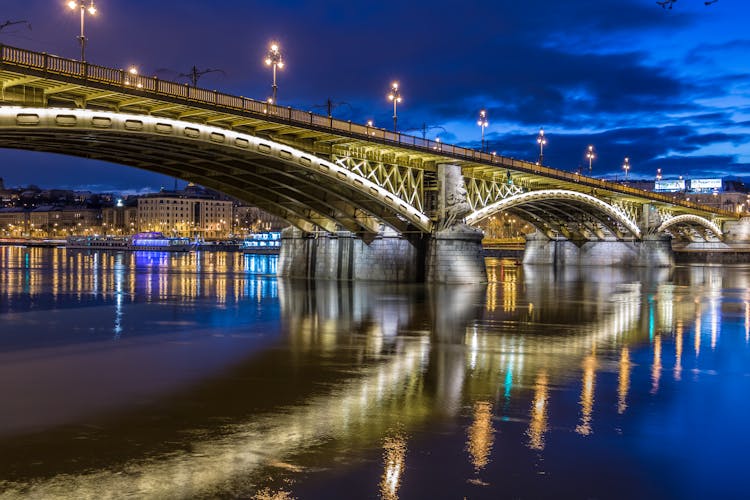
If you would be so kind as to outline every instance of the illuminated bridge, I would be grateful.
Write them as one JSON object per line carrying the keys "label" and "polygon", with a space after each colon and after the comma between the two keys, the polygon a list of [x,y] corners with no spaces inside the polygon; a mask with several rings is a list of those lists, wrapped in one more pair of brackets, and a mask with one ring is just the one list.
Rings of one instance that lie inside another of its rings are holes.
{"label": "illuminated bridge", "polygon": [[733,213],[531,163],[358,124],[299,110],[41,53],[0,45],[0,147],[66,154],[127,165],[172,176],[227,193],[289,221],[297,230],[285,233],[280,266],[280,274],[353,279],[378,279],[446,281],[482,281],[481,233],[469,227],[498,212],[515,214],[539,229],[527,245],[527,262],[591,260],[642,265],[670,265],[669,237],[718,242],[725,238],[727,224],[737,224]]}

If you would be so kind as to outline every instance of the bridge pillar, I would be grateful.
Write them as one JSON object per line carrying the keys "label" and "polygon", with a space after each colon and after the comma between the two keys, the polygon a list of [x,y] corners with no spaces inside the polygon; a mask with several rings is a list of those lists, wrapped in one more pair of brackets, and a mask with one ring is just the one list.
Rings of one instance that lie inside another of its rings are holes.
{"label": "bridge pillar", "polygon": [[413,282],[423,280],[423,266],[419,265],[420,258],[424,258],[418,247],[403,237],[388,229],[382,230],[369,244],[351,232],[344,231],[333,233],[307,233],[295,228],[287,228],[282,233],[280,254],[277,269],[277,275],[290,278],[334,280],[364,280],[402,282]]}
{"label": "bridge pillar", "polygon": [[647,234],[651,232],[659,226],[660,222],[657,210],[649,203],[644,203],[642,206],[640,222],[639,224],[642,234]]}
{"label": "bridge pillar", "polygon": [[432,234],[423,238],[403,236],[386,227],[369,244],[354,234],[346,231],[331,233],[306,233],[294,228],[283,230],[281,238],[281,248],[277,270],[279,276],[293,278],[341,280],[366,280],[400,282],[465,283],[483,283],[487,281],[482,244],[483,232],[463,223],[465,215],[471,211],[460,166],[454,165],[438,165],[438,221]]}
{"label": "bridge pillar", "polygon": [[728,221],[723,224],[722,230],[724,233],[724,241],[731,244],[741,244],[750,245],[750,217],[746,216],[736,221]]}
{"label": "bridge pillar", "polygon": [[667,236],[648,236],[638,241],[599,240],[595,241],[576,242],[563,238],[550,239],[540,233],[528,235],[523,258],[523,264],[536,264],[584,266],[615,266],[638,267],[668,267],[674,265],[674,259],[671,247],[671,239]]}
{"label": "bridge pillar", "polygon": [[436,227],[428,242],[425,266],[426,281],[433,283],[483,283],[487,281],[482,244],[483,232],[464,223],[465,216],[472,211],[467,199],[467,193],[460,165],[438,164],[438,219]]}

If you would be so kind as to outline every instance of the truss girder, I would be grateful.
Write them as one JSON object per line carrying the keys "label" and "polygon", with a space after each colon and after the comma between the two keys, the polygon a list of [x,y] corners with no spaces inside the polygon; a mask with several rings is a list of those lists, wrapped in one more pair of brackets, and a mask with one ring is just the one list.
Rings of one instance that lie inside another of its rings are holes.
{"label": "truss girder", "polygon": [[604,229],[617,238],[622,240],[628,234],[640,239],[641,233],[636,223],[621,209],[585,193],[554,189],[524,192],[483,207],[467,217],[467,223],[475,224],[498,212],[522,210],[526,216],[526,220],[549,236],[551,231],[560,233],[569,238],[589,239],[602,233]]}
{"label": "truss girder", "polygon": [[521,193],[523,188],[515,184],[509,184],[505,181],[500,179],[492,179],[492,180],[473,177],[465,177],[464,180],[467,191],[467,198],[471,208],[475,211],[499,201]]}
{"label": "truss girder", "polygon": [[400,199],[417,208],[420,212],[424,212],[424,170],[394,163],[392,164],[346,156],[333,155],[333,160],[336,164],[372,182],[394,194]]}

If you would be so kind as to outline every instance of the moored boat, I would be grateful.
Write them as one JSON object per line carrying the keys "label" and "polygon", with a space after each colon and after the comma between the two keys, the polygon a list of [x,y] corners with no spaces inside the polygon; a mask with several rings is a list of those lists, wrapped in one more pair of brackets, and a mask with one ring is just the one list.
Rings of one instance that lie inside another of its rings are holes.
{"label": "moored boat", "polygon": [[69,237],[66,241],[65,248],[78,249],[107,250],[134,251],[145,251],[174,252],[189,251],[194,247],[194,243],[189,238],[181,237],[168,237],[159,232],[144,232],[125,237],[106,236]]}
{"label": "moored boat", "polygon": [[244,240],[240,246],[240,248],[244,253],[257,254],[277,254],[280,252],[281,242],[281,232],[264,232],[262,233],[254,233],[250,235]]}

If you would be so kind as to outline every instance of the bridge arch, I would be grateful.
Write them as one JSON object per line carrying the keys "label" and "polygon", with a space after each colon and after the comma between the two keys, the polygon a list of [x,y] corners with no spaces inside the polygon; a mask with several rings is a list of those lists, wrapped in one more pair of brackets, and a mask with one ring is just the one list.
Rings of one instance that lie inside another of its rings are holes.
{"label": "bridge arch", "polygon": [[636,223],[621,209],[595,197],[581,192],[555,189],[530,191],[512,196],[486,206],[474,212],[467,217],[467,223],[473,225],[478,223],[498,212],[511,211],[551,237],[558,233],[572,239],[600,239],[612,236],[622,239],[629,234],[636,238],[641,238],[641,232]]}
{"label": "bridge arch", "polygon": [[719,226],[713,222],[700,216],[691,214],[683,214],[668,219],[661,224],[658,229],[659,232],[664,232],[675,226],[686,226],[691,228],[700,227],[714,234],[716,238],[721,239],[723,238],[723,232]]}
{"label": "bridge arch", "polygon": [[402,233],[413,231],[430,233],[433,224],[420,210],[369,180],[339,165],[282,143],[256,136],[210,125],[146,115],[83,109],[0,107],[0,147],[57,153],[112,162],[164,174],[200,184],[236,197],[281,217],[306,232],[320,228],[330,232],[342,229],[368,236],[378,232],[383,223]]}

